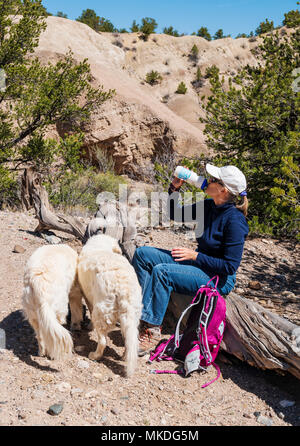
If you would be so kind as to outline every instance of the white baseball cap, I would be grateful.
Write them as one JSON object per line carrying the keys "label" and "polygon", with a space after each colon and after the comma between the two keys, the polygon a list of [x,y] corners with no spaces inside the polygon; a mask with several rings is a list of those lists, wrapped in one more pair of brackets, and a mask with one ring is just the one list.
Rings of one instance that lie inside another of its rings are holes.
{"label": "white baseball cap", "polygon": [[208,174],[222,181],[225,186],[232,194],[237,195],[241,194],[246,195],[246,189],[247,185],[245,175],[241,171],[241,170],[234,166],[225,166],[220,168],[210,164],[206,164],[206,170]]}

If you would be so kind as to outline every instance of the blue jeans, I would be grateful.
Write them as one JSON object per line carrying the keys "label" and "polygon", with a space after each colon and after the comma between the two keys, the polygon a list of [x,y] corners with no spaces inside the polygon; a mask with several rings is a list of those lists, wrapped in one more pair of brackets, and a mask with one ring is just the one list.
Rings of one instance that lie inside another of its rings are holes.
{"label": "blue jeans", "polygon": [[[173,258],[170,251],[147,246],[136,248],[132,263],[142,288],[143,300],[143,307],[141,319],[144,321],[154,325],[161,325],[168,306],[171,293],[173,291],[180,294],[184,294],[194,296],[201,285],[205,285],[216,274],[209,274],[198,267],[196,262],[191,260],[187,261],[176,262]],[[229,293],[233,288],[235,284],[236,274],[228,276],[219,276],[218,290],[223,296]]]}

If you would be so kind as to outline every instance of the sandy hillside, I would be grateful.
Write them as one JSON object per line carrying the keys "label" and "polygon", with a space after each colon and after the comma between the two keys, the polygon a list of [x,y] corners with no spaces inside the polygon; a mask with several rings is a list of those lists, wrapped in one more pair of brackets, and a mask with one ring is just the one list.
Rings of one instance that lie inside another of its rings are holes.
{"label": "sandy hillside", "polygon": [[[44,63],[54,62],[71,49],[76,60],[80,61],[87,58],[97,85],[101,85],[106,90],[113,89],[117,92],[114,98],[104,104],[98,113],[94,114],[91,124],[86,129],[85,147],[93,149],[95,144],[111,153],[115,160],[118,173],[134,172],[137,176],[143,167],[162,151],[171,150],[187,156],[193,156],[208,152],[203,127],[198,118],[203,115],[200,98],[209,95],[209,80],[202,77],[201,87],[193,85],[198,67],[204,77],[206,68],[214,65],[218,67],[226,82],[242,66],[247,64],[256,65],[257,61],[250,51],[258,45],[260,38],[226,38],[209,42],[199,36],[183,36],[178,38],[162,34],[152,34],[146,42],[139,38],[138,33],[97,33],[87,25],[66,19],[49,16],[47,20],[47,29],[41,35],[36,54]],[[153,70],[159,72],[162,78],[161,83],[151,86],[145,82],[146,74]],[[188,92],[184,95],[174,93],[182,80],[186,84]],[[190,56],[193,45],[198,46],[198,60],[192,60]],[[50,135],[64,134],[64,128],[49,128]]]}
{"label": "sandy hillside", "polygon": [[[207,374],[194,373],[190,378],[185,379],[172,375],[154,375],[149,373],[152,367],[141,357],[135,377],[129,380],[124,377],[124,366],[121,357],[123,353],[123,342],[118,328],[112,332],[103,359],[98,363],[88,359],[88,353],[96,347],[95,333],[84,331],[74,337],[75,353],[71,359],[65,362],[52,361],[37,356],[37,343],[31,328],[22,316],[21,307],[22,281],[25,262],[36,248],[47,242],[33,233],[36,226],[36,220],[29,214],[0,211],[0,245],[2,256],[0,267],[0,328],[6,332],[6,348],[0,351],[0,424],[15,426],[47,425],[52,426],[154,426],[259,426],[263,425],[282,426],[300,426],[300,391],[299,380],[290,375],[283,376],[255,369],[232,358],[219,357],[218,362],[221,369],[221,379],[203,390],[200,386],[215,377],[215,369],[209,370]],[[249,280],[259,280],[265,292],[268,288],[280,292],[284,290],[296,294],[300,279],[295,275],[299,251],[290,243],[280,243],[275,240],[253,239],[247,241],[243,261],[238,273],[237,291],[241,294],[248,291]],[[148,234],[146,242],[154,246],[169,248],[176,245],[193,246],[194,242],[180,232],[155,230]],[[299,304],[284,308],[284,316],[299,324]],[[61,239],[79,251],[80,244],[70,238]],[[57,415],[49,415],[49,407],[56,404],[61,412]],[[172,332],[170,326],[164,326],[163,331],[166,337]],[[20,245],[25,252],[13,252],[16,245]],[[264,305],[270,307],[273,303],[264,301]]]}

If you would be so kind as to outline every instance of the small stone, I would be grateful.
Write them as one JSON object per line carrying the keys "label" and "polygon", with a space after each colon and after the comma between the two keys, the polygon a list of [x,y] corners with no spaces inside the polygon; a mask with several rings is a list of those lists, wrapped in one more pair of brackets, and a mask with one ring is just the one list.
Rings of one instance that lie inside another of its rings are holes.
{"label": "small stone", "polygon": [[272,426],[273,422],[271,419],[265,416],[261,415],[260,414],[257,418],[257,422],[266,426]]}
{"label": "small stone", "polygon": [[62,382],[57,385],[57,389],[61,392],[67,392],[71,390],[71,384],[67,382]]}
{"label": "small stone", "polygon": [[42,233],[41,235],[44,240],[48,242],[46,243],[53,244],[59,244],[61,243],[61,239],[58,237],[54,235],[50,235],[44,234]]}
{"label": "small stone", "polygon": [[84,360],[78,359],[78,363],[77,364],[79,368],[84,369],[88,369],[89,367],[89,366],[88,362]]}
{"label": "small stone", "polygon": [[51,415],[55,415],[54,416],[58,415],[62,412],[63,408],[63,405],[61,404],[55,404],[51,406],[50,406],[47,413]]}
{"label": "small stone", "polygon": [[97,390],[93,390],[85,394],[85,397],[88,398],[92,398],[98,395],[98,391]]}
{"label": "small stone", "polygon": [[285,417],[285,415],[281,412],[279,412],[278,416],[280,419],[284,419]]}
{"label": "small stone", "polygon": [[71,390],[71,395],[73,396],[77,394],[79,394],[83,392],[83,390],[79,388],[75,388]]}
{"label": "small stone", "polygon": [[250,281],[248,285],[248,287],[254,290],[260,290],[262,287],[261,283],[257,281]]}
{"label": "small stone", "polygon": [[23,253],[25,252],[25,248],[20,245],[15,245],[13,249],[13,252],[16,253]]}
{"label": "small stone", "polygon": [[280,403],[281,407],[285,408],[294,406],[296,404],[294,403],[296,402],[287,400],[284,400],[280,401]]}
{"label": "small stone", "polygon": [[116,408],[112,408],[111,411],[112,414],[117,415],[119,414],[119,412]]}
{"label": "small stone", "polygon": [[23,412],[19,412],[18,415],[18,419],[22,420],[26,419],[26,414]]}

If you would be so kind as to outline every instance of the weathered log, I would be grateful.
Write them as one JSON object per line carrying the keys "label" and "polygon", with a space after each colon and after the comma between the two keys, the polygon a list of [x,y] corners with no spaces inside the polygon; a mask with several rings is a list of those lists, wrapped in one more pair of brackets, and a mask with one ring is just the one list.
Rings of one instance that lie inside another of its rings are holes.
{"label": "weathered log", "polygon": [[[227,322],[221,349],[230,354],[251,365],[261,369],[269,369],[284,372],[288,372],[300,379],[300,327],[292,323],[249,299],[242,297],[232,291],[226,298],[226,318]],[[193,297],[189,296],[172,293],[168,309],[176,320],[191,301]]]}
{"label": "weathered log", "polygon": [[76,238],[83,239],[86,227],[79,219],[69,216],[54,213],[48,199],[48,194],[42,183],[40,173],[35,172],[33,168],[29,168],[25,170],[21,180],[21,199],[23,207],[27,210],[34,208],[36,217],[38,221],[38,225],[35,230],[35,232],[52,229],[74,235]]}

